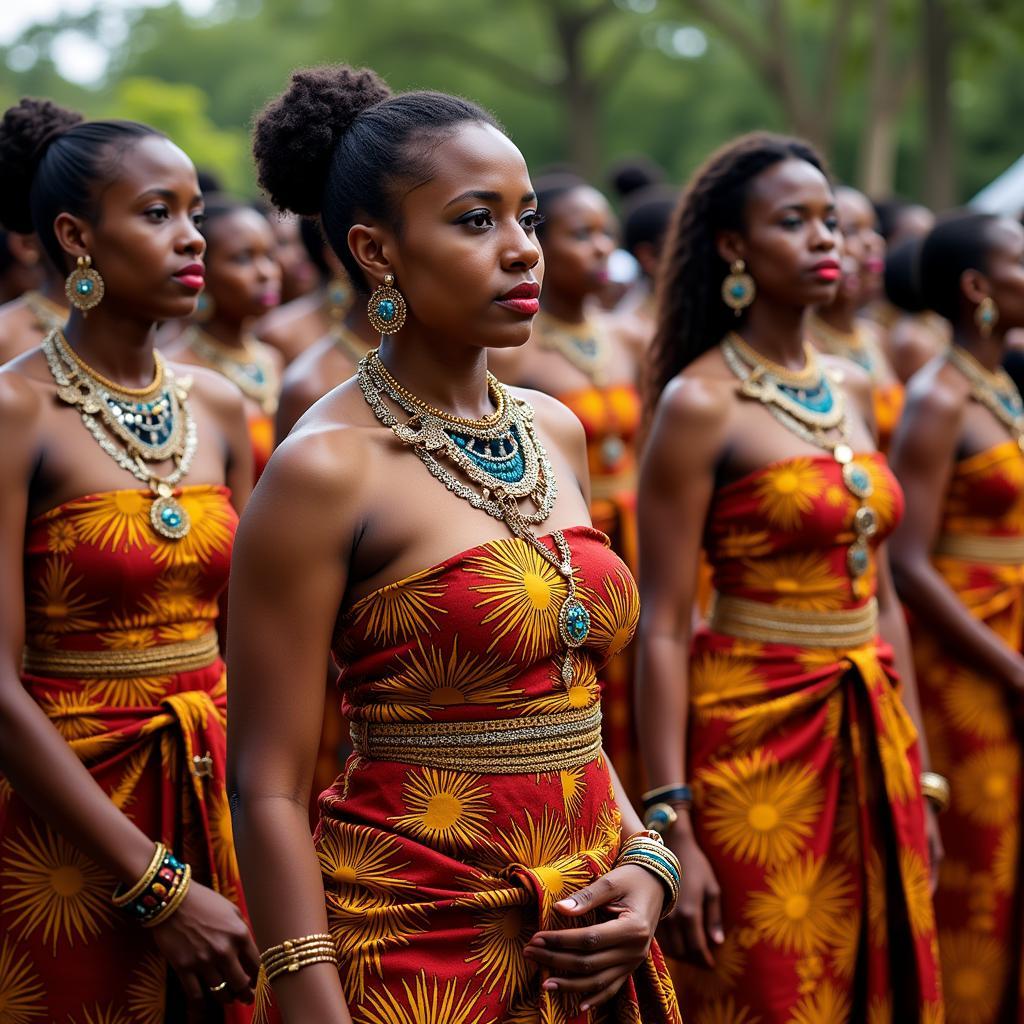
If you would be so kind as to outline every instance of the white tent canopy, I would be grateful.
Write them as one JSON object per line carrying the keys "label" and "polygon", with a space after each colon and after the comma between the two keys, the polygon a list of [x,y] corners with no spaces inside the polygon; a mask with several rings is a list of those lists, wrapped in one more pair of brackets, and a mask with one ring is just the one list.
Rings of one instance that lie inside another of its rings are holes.
{"label": "white tent canopy", "polygon": [[1024,209],[1024,155],[1005,171],[975,195],[969,202],[969,207],[982,212],[1019,217]]}

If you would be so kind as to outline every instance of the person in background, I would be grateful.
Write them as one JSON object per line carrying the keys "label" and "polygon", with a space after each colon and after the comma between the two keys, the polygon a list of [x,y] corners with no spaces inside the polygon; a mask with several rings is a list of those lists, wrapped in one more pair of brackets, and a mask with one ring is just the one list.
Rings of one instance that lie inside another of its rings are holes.
{"label": "person in background", "polygon": [[285,305],[316,290],[320,282],[320,270],[310,257],[303,238],[300,218],[271,210],[262,211],[266,215],[274,233],[277,244],[275,254],[281,269],[281,304]]}
{"label": "person in background", "polygon": [[8,267],[2,276],[5,286],[3,304],[0,308],[0,365],[39,345],[49,331],[66,323],[68,314],[63,278],[45,257],[35,235],[3,231],[0,252]]}
{"label": "person in background", "polygon": [[203,230],[207,242],[203,321],[191,323],[163,349],[169,357],[185,363],[208,367],[230,380],[244,395],[253,453],[254,482],[258,479],[273,449],[275,416],[279,399],[282,362],[277,352],[257,339],[252,332],[253,322],[267,310],[277,307],[280,299],[281,271],[275,256],[276,240],[267,218],[252,206],[224,196],[206,196]]}
{"label": "person in background", "polygon": [[66,277],[73,307],[66,325],[0,370],[0,841],[0,1017],[12,1022],[249,1022],[259,960],[245,920],[225,785],[225,675],[215,632],[218,595],[226,585],[234,529],[251,487],[251,458],[239,393],[215,374],[168,363],[153,347],[156,322],[190,315],[203,284],[202,198],[190,159],[162,133],[131,121],[88,121],[47,101],[23,99],[0,121],[0,220],[9,232],[36,233],[47,257]]}
{"label": "person in background", "polygon": [[[636,680],[640,743],[651,787],[644,796],[645,824],[661,831],[683,867],[679,904],[660,931],[668,953],[689,962],[677,978],[684,1019],[768,1023],[942,1020],[930,886],[940,855],[937,826],[922,796],[921,767],[928,767],[927,748],[916,740],[920,713],[902,610],[894,593],[883,544],[902,513],[900,490],[873,442],[871,382],[850,363],[819,355],[806,339],[806,314],[835,301],[843,242],[832,188],[817,153],[803,141],[760,133],[735,139],[694,174],[666,236],[653,355],[657,400],[639,488],[641,613]],[[692,613],[699,555],[703,546],[713,570],[716,594],[708,624],[693,633]]]}
{"label": "person in background", "polygon": [[948,1021],[988,1024],[1024,1020],[1024,998],[1021,994],[1024,878],[1020,861],[1021,799],[1021,708],[1024,697],[1024,404],[1017,388],[1000,368],[1008,331],[1024,328],[1024,227],[1010,219],[970,212],[941,220],[920,245],[921,303],[948,321],[954,340],[944,357],[932,359],[910,382],[906,413],[890,457],[907,499],[907,515],[892,539],[891,553],[897,588],[908,610],[928,743],[936,768],[950,779],[953,802],[941,821],[945,857],[935,901]]}

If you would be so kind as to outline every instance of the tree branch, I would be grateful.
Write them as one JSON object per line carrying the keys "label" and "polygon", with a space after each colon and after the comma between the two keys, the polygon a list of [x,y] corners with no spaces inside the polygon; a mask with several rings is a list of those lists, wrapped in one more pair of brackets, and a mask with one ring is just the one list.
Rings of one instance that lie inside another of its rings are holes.
{"label": "tree branch", "polygon": [[853,15],[856,4],[855,0],[835,0],[835,15],[825,51],[825,62],[822,68],[821,94],[822,98],[821,107],[825,126],[833,124],[841,79],[845,64]]}

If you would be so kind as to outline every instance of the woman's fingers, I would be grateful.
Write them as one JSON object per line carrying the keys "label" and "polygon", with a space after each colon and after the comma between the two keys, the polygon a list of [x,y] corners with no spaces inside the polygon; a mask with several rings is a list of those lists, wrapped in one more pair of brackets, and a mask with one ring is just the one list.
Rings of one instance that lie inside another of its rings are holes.
{"label": "woman's fingers", "polygon": [[545,989],[562,993],[570,993],[582,998],[581,1010],[599,1005],[614,996],[632,970],[620,966],[607,969],[591,977],[566,979],[550,979],[543,984]]}

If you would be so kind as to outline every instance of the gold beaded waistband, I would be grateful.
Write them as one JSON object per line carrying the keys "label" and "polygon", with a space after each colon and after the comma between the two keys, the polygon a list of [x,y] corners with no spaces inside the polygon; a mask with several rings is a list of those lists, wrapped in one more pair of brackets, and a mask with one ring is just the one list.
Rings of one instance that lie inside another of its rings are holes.
{"label": "gold beaded waistband", "polygon": [[741,598],[715,594],[708,624],[713,631],[744,639],[806,647],[828,647],[845,648],[861,646],[873,641],[878,631],[878,606],[874,597],[860,608],[826,612],[816,612],[782,607]]}
{"label": "gold beaded waistband", "polygon": [[941,534],[933,549],[933,555],[963,560],[1004,564],[1024,564],[1024,536],[1009,536],[1005,537],[973,535]]}
{"label": "gold beaded waistband", "polygon": [[391,723],[351,722],[350,729],[355,753],[367,758],[484,774],[529,774],[573,769],[592,762],[601,751],[601,709],[597,704],[593,708],[537,716],[470,722]]}
{"label": "gold beaded waistband", "polygon": [[110,678],[171,674],[204,668],[214,663],[220,654],[216,631],[211,630],[199,637],[174,643],[139,649],[117,649],[97,651],[53,651],[29,647],[24,647],[22,661],[23,671],[33,674],[73,678],[89,677]]}

